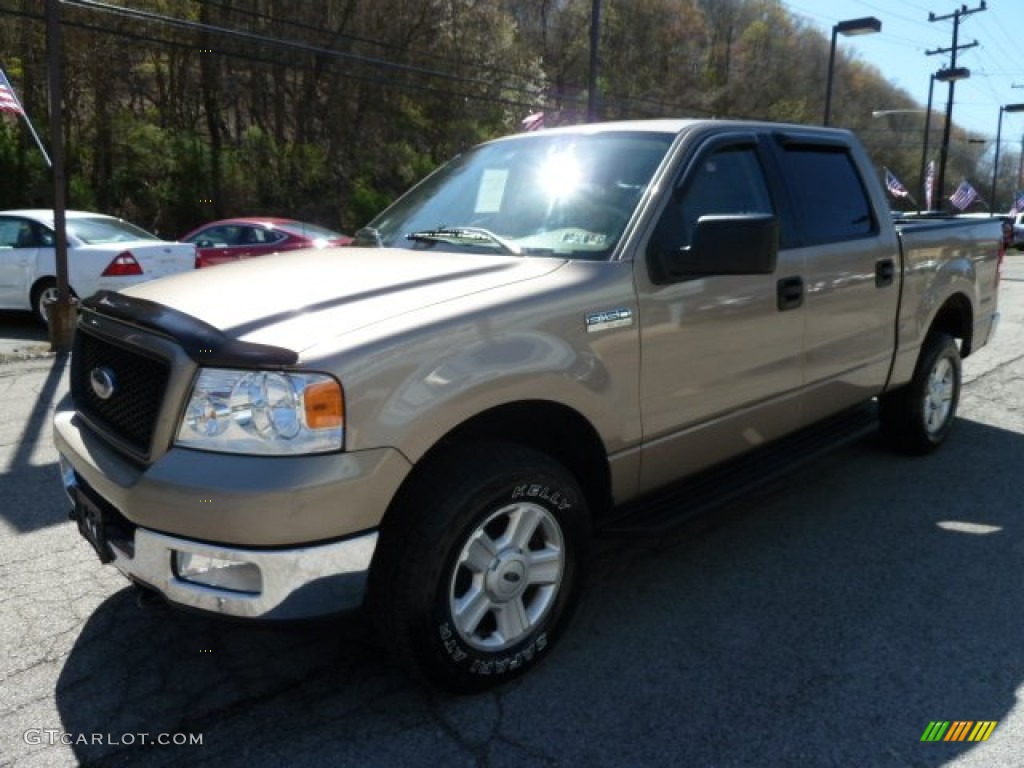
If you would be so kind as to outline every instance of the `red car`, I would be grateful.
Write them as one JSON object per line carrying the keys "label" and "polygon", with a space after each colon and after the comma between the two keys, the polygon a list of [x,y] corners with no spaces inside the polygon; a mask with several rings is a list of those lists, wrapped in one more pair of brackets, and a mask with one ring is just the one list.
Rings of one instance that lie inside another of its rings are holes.
{"label": "red car", "polygon": [[351,237],[316,225],[285,218],[263,217],[227,219],[208,223],[185,235],[180,241],[196,245],[196,268],[200,268],[281,251],[309,248],[320,248],[346,245],[352,242]]}

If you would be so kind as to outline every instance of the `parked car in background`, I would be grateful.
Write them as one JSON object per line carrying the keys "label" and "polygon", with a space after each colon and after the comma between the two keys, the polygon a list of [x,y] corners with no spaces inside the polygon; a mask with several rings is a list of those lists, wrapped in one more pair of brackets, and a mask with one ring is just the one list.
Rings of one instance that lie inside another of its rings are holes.
{"label": "parked car in background", "polygon": [[234,218],[211,222],[194,230],[183,237],[181,241],[194,244],[197,250],[196,267],[200,268],[276,252],[310,248],[320,248],[346,245],[352,242],[351,237],[317,225],[285,218],[256,217],[252,218]]}
{"label": "parked car in background", "polygon": [[[69,285],[73,296],[87,297],[99,290],[117,290],[158,277],[193,270],[195,262],[195,247],[189,244],[168,242],[122,219],[96,213],[71,210],[66,212]],[[45,323],[45,303],[57,295],[54,220],[53,210],[0,210],[0,309],[31,310]]]}
{"label": "parked car in background", "polygon": [[1018,250],[1024,250],[1024,213],[1017,213],[1012,217],[1013,231],[1013,246]]}

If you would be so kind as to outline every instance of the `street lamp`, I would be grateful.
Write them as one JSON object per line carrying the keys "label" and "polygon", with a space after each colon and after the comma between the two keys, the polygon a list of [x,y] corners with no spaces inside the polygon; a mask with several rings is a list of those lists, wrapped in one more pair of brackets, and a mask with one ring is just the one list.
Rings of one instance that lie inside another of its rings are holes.
{"label": "street lamp", "polygon": [[996,196],[997,180],[1000,151],[1002,118],[1004,113],[1015,113],[1024,112],[1024,103],[1000,105],[995,151],[993,175],[990,198],[990,206],[996,206]]}
{"label": "street lamp", "polygon": [[823,125],[828,126],[830,122],[831,101],[837,40],[837,35],[852,36],[871,34],[880,32],[882,25],[881,21],[873,16],[838,22],[832,29],[830,54],[827,75],[826,96]]}

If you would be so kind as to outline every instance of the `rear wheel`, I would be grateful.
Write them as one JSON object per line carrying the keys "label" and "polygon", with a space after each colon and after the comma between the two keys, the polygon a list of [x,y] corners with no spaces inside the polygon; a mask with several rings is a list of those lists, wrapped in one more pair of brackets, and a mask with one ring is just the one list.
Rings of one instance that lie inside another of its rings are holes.
{"label": "rear wheel", "polygon": [[[51,277],[39,279],[33,287],[30,296],[31,308],[37,319],[45,325],[49,324],[46,308],[47,303],[58,300],[58,292],[56,280]],[[73,297],[74,292],[70,292]]]}
{"label": "rear wheel", "polygon": [[384,526],[371,576],[370,600],[384,644],[418,677],[449,692],[470,693],[493,687],[524,673],[543,658],[564,628],[576,604],[583,579],[589,527],[585,500],[573,476],[547,456],[520,446],[495,444],[452,453],[422,470]]}
{"label": "rear wheel", "polygon": [[885,438],[900,451],[915,455],[927,454],[939,446],[946,438],[954,422],[961,386],[961,361],[956,341],[946,333],[933,333],[928,336],[924,344],[911,382],[900,389],[882,396],[879,401],[880,428]]}

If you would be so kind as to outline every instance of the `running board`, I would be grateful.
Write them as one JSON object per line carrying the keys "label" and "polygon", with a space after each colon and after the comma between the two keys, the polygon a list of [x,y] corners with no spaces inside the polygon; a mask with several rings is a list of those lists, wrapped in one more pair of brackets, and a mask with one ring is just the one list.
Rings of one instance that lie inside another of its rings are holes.
{"label": "running board", "polygon": [[693,517],[741,499],[753,490],[788,474],[823,455],[860,439],[877,428],[877,408],[873,402],[830,418],[734,459],[616,509],[609,518],[597,524],[595,533],[602,537],[650,537],[664,534]]}

